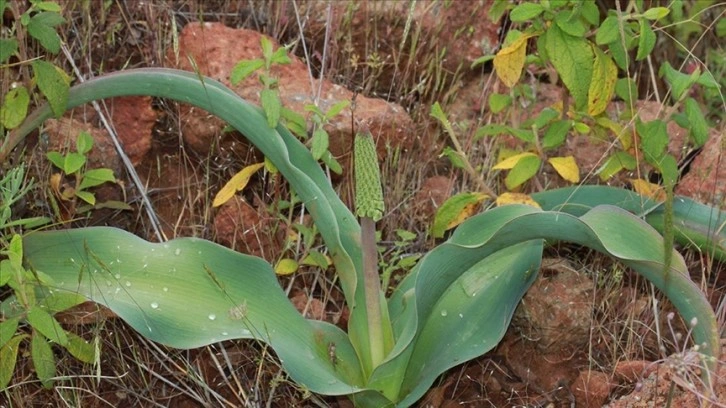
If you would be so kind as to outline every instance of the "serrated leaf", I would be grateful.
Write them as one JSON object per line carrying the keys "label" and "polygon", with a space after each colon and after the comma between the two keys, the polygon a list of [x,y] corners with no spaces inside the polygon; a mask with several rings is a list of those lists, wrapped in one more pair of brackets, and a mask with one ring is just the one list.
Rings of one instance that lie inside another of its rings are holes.
{"label": "serrated leaf", "polygon": [[233,68],[230,74],[230,81],[233,85],[237,85],[257,70],[264,67],[264,60],[260,59],[255,59],[251,60],[243,60],[237,63]]}
{"label": "serrated leaf", "polygon": [[524,66],[526,54],[526,44],[531,35],[522,35],[506,47],[501,49],[496,55],[493,62],[496,73],[499,79],[508,87],[513,87],[518,81],[521,75]]}
{"label": "serrated leaf", "polygon": [[305,117],[294,111],[283,107],[281,110],[281,116],[285,121],[285,126],[294,134],[299,137],[304,139],[308,137],[307,130],[307,125]]}
{"label": "serrated leaf", "polygon": [[282,107],[278,92],[276,90],[268,89],[264,89],[261,91],[260,98],[261,104],[267,120],[268,126],[271,128],[275,128],[279,121],[281,109]]}
{"label": "serrated leaf", "polygon": [[49,339],[63,346],[67,345],[67,336],[65,331],[55,319],[47,312],[38,306],[34,306],[27,312],[27,320],[33,328]]}
{"label": "serrated leaf", "polygon": [[657,20],[662,18],[666,16],[670,13],[670,9],[666,7],[655,7],[647,10],[643,13],[643,17],[650,20]]}
{"label": "serrated leaf", "polygon": [[313,132],[312,141],[311,152],[315,160],[320,160],[324,153],[328,150],[329,144],[329,134],[322,127],[317,129]]}
{"label": "serrated leaf", "polygon": [[537,155],[525,157],[518,161],[516,165],[510,170],[505,179],[505,186],[510,190],[517,188],[535,175],[539,169],[541,164],[541,160]]}
{"label": "serrated leaf", "polygon": [[657,164],[656,168],[659,170],[662,176],[664,185],[674,187],[677,181],[679,175],[678,164],[675,158],[670,154],[665,154]]}
{"label": "serrated leaf", "polygon": [[552,123],[547,129],[542,139],[542,148],[549,149],[557,147],[563,144],[565,140],[572,125],[572,120],[559,120]]}
{"label": "serrated leaf", "polygon": [[636,159],[630,154],[624,151],[619,151],[610,156],[596,172],[602,181],[606,181],[623,169],[633,170],[637,164]]}
{"label": "serrated leaf", "polygon": [[655,120],[648,122],[643,122],[640,120],[636,120],[636,129],[641,141],[641,149],[645,155],[645,160],[654,165],[664,155],[668,142],[668,137],[666,124],[661,120]]}
{"label": "serrated leaf", "polygon": [[628,67],[629,57],[627,52],[620,40],[616,40],[607,44],[608,49],[613,59],[619,68],[625,71]]}
{"label": "serrated leaf", "polygon": [[0,110],[0,123],[7,129],[14,129],[22,123],[26,117],[30,98],[26,88],[21,86],[11,90],[6,94]]}
{"label": "serrated leaf", "polygon": [[282,276],[289,275],[295,273],[298,269],[299,265],[295,260],[288,258],[283,258],[276,264],[274,269],[276,274]]}
{"label": "serrated leaf", "polygon": [[594,58],[592,48],[587,40],[566,34],[556,25],[552,25],[546,33],[545,40],[545,48],[548,56],[563,82],[573,97],[576,109],[582,109],[586,106],[588,99],[588,92],[592,79]]}
{"label": "serrated leaf", "polygon": [[287,53],[287,49],[284,47],[279,47],[273,54],[270,60],[272,64],[279,64],[283,65],[291,63],[291,59],[289,57]]}
{"label": "serrated leaf", "polygon": [[645,197],[652,199],[656,201],[664,201],[666,197],[662,185],[654,184],[642,179],[629,179],[629,181],[632,185],[634,190],[639,194]]}
{"label": "serrated leaf", "polygon": [[96,359],[96,350],[93,344],[88,343],[84,339],[73,333],[68,332],[68,343],[65,349],[78,360],[85,363],[93,363]]}
{"label": "serrated leaf", "polygon": [[225,203],[235,195],[235,193],[245,188],[249,181],[252,175],[264,166],[264,162],[250,165],[245,167],[233,176],[220,190],[214,198],[212,206],[215,207],[219,207]]}
{"label": "serrated leaf", "polygon": [[32,62],[35,79],[39,89],[47,99],[55,116],[59,117],[65,112],[68,99],[69,89],[69,82],[66,77],[62,74],[56,66],[47,62],[40,60],[36,60]]}
{"label": "serrated leaf", "polygon": [[[0,63],[3,63],[18,50],[18,43],[17,39],[11,38],[13,39],[0,39]],[[0,14],[2,14],[1,9]]]}
{"label": "serrated leaf", "polygon": [[638,100],[638,89],[633,79],[627,77],[618,79],[615,84],[615,91],[616,95],[625,101],[629,105],[633,101]]}
{"label": "serrated leaf", "polygon": [[509,17],[512,22],[525,22],[530,20],[539,15],[544,11],[544,7],[540,4],[536,3],[527,2],[520,4],[511,10]]}
{"label": "serrated leaf", "polygon": [[93,145],[93,139],[89,132],[81,131],[78,136],[76,140],[76,151],[81,154],[86,154],[92,149]]}
{"label": "serrated leaf", "polygon": [[350,101],[346,100],[343,100],[336,103],[328,109],[324,116],[325,120],[329,120],[333,118],[339,114],[342,110],[346,108],[350,105]]}
{"label": "serrated leaf", "polygon": [[16,332],[19,324],[20,317],[13,317],[15,318],[10,318],[0,323],[0,347],[4,346],[12,339]]}
{"label": "serrated leaf", "polygon": [[565,33],[572,36],[577,37],[582,37],[587,33],[587,29],[580,19],[579,19],[577,14],[573,13],[569,10],[562,10],[555,15],[555,24]]}
{"label": "serrated leaf", "polygon": [[640,61],[646,58],[652,51],[655,46],[656,40],[657,39],[656,35],[646,20],[640,20],[640,33],[638,45],[638,49],[636,57],[636,61]]}
{"label": "serrated leaf", "polygon": [[12,266],[10,260],[5,259],[0,261],[0,287],[7,285],[10,279],[14,275],[14,271]]}
{"label": "serrated leaf", "polygon": [[579,168],[573,156],[568,156],[564,157],[553,157],[548,159],[548,161],[562,178],[572,183],[578,183],[580,180]]}
{"label": "serrated leaf", "polygon": [[539,204],[530,197],[529,195],[520,193],[505,192],[499,195],[496,200],[496,204],[498,207],[501,206],[513,204],[523,204],[532,206],[537,208],[541,208]]}
{"label": "serrated leaf", "polygon": [[488,197],[485,193],[465,193],[467,192],[454,195],[445,201],[436,212],[432,229],[432,234],[434,238],[441,238],[447,230],[453,228],[471,216],[472,216],[477,206]]}
{"label": "serrated leaf", "polygon": [[530,157],[537,157],[537,155],[533,153],[529,152],[524,152],[526,153],[521,153],[507,158],[499,162],[499,163],[492,167],[493,170],[502,170],[511,169],[515,167],[520,160]]}
{"label": "serrated leaf", "polygon": [[605,111],[612,98],[615,88],[615,84],[617,80],[617,67],[610,57],[605,54],[597,47],[593,47],[594,56],[592,80],[589,87],[588,96],[588,114],[591,116],[596,116]]}
{"label": "serrated leaf", "polygon": [[688,118],[690,134],[696,147],[700,147],[704,145],[708,139],[709,127],[705,117],[697,101],[690,97],[685,100],[685,113],[687,118]]}
{"label": "serrated leaf", "polygon": [[107,182],[115,183],[116,181],[112,170],[105,168],[99,169],[94,169],[86,171],[83,175],[83,177],[79,187],[79,189],[83,190],[92,187],[94,187]]}
{"label": "serrated leaf", "polygon": [[608,16],[602,23],[596,32],[595,40],[597,45],[601,45],[608,44],[618,41],[620,36],[618,18],[615,16]]}
{"label": "serrated leaf", "polygon": [[340,175],[343,171],[342,167],[329,150],[324,153],[325,154],[321,157],[321,161],[332,171],[336,174]]}
{"label": "serrated leaf", "polygon": [[691,75],[675,70],[667,61],[662,64],[660,71],[664,76],[671,89],[674,100],[680,100],[682,97],[692,86],[696,82],[700,75],[700,72],[697,68]]}
{"label": "serrated leaf", "polygon": [[499,113],[511,105],[512,101],[512,97],[507,94],[502,94],[494,93],[489,96],[489,107],[492,113]]}
{"label": "serrated leaf", "polygon": [[60,38],[53,27],[66,22],[60,14],[53,12],[40,12],[31,17],[27,25],[28,33],[34,38],[40,42],[41,46],[51,53],[55,54],[60,51]]}
{"label": "serrated leaf", "polygon": [[31,345],[31,356],[36,373],[44,388],[50,389],[54,383],[52,379],[56,374],[56,361],[51,347],[45,337],[36,333],[32,336]]}
{"label": "serrated leaf", "polygon": [[19,343],[28,336],[24,335],[19,335],[14,337],[3,346],[0,349],[0,389],[5,389],[12,378],[17,359],[19,348]]}
{"label": "serrated leaf", "polygon": [[78,153],[70,152],[64,157],[64,161],[62,169],[67,175],[73,174],[80,170],[85,164],[87,159],[85,155]]}
{"label": "serrated leaf", "polygon": [[273,51],[273,46],[272,42],[268,37],[264,35],[260,37],[260,43],[264,61],[268,64],[268,69],[271,62]]}

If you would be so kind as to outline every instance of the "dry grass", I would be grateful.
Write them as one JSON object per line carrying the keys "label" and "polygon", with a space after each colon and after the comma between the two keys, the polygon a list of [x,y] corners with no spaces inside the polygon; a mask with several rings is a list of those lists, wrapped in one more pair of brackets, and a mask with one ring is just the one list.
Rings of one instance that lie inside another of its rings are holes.
{"label": "dry grass", "polygon": [[[380,225],[383,241],[395,240],[395,229],[405,229],[421,236],[405,249],[411,252],[426,252],[434,243],[424,238],[431,221],[414,214],[414,198],[427,176],[444,175],[454,180],[454,192],[474,190],[479,182],[497,191],[504,191],[497,174],[490,170],[498,148],[495,139],[474,141],[474,131],[480,125],[518,119],[526,109],[519,106],[500,116],[486,111],[484,102],[476,115],[457,112],[456,97],[464,80],[473,81],[482,101],[497,88],[487,75],[475,78],[465,65],[445,71],[440,44],[407,14],[381,11],[384,2],[348,2],[342,17],[328,20],[304,47],[298,29],[328,15],[328,4],[312,1],[287,1],[178,0],[170,2],[103,2],[100,8],[92,2],[71,2],[63,9],[69,25],[64,33],[66,46],[83,76],[97,75],[119,69],[146,66],[160,66],[177,39],[174,27],[203,20],[256,29],[286,42],[297,42],[293,51],[307,60],[311,71],[368,96],[378,96],[401,104],[409,111],[423,140],[431,141],[404,152],[391,150],[383,163],[387,215]],[[23,350],[12,386],[0,394],[8,406],[217,406],[336,406],[337,399],[317,397],[289,381],[269,348],[251,341],[229,341],[190,351],[169,350],[146,340],[117,319],[101,319],[92,323],[68,327],[99,347],[101,359],[92,365],[82,365],[65,353],[57,353],[60,378],[54,390],[43,390],[35,379],[27,350]],[[597,283],[593,297],[595,324],[591,331],[591,349],[586,352],[590,368],[608,372],[621,360],[691,358],[683,345],[688,329],[667,315],[669,308],[650,287],[602,257],[578,250],[569,256]],[[213,239],[212,195],[234,172],[235,163],[248,162],[250,153],[214,150],[204,158],[186,150],[181,141],[178,107],[160,100],[157,107],[164,113],[154,144],[155,162],[140,170],[156,208],[182,209],[165,215],[161,226],[167,237],[196,236]],[[318,301],[329,317],[342,314],[341,298],[333,273],[305,270],[281,281],[289,294],[305,293],[307,311]],[[451,141],[427,114],[433,101],[441,101],[455,125],[457,135],[471,165],[481,173],[481,179],[461,171],[452,171],[446,159],[437,157],[442,147]],[[486,407],[488,377],[505,370],[494,358],[488,357],[466,364],[443,377],[440,384],[458,384],[478,390],[480,397],[471,403]],[[723,269],[707,258],[690,254],[689,264],[706,292],[725,290]],[[247,194],[269,207],[290,197],[284,186],[266,179]],[[322,249],[317,241],[307,248],[298,241],[289,241],[275,257],[287,256],[298,259],[311,249]],[[287,228],[306,221],[297,206],[273,215]],[[149,239],[153,230],[144,212],[139,212],[128,227]],[[532,387],[511,391],[507,403],[528,401]],[[360,24],[351,17],[358,7],[369,7],[368,13],[379,17]],[[48,178],[47,168],[37,156],[29,156],[41,181]],[[726,330],[726,296],[716,300],[722,330]],[[173,189],[155,187],[160,180],[170,177],[178,181]],[[693,362],[683,360],[684,376],[692,379]],[[131,189],[129,203],[139,202],[141,192]],[[72,65],[60,56],[56,62],[70,73]],[[548,187],[546,180],[526,187],[530,190]],[[296,20],[289,19],[286,8],[297,8]],[[464,398],[455,386],[449,398]],[[33,210],[46,213],[52,210],[42,204]],[[35,197],[40,202],[48,202],[42,190]],[[9,78],[4,71],[2,85],[4,94]],[[630,387],[615,392],[624,395]],[[533,391],[539,399],[542,389]],[[28,49],[29,56],[40,50]]]}

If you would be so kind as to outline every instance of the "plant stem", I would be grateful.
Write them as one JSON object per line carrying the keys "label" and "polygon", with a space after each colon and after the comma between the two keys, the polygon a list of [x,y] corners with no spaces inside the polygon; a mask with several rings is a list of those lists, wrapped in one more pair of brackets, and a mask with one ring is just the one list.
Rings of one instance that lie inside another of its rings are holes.
{"label": "plant stem", "polygon": [[378,274],[377,261],[377,252],[375,238],[375,223],[371,217],[361,217],[360,221],[361,225],[361,238],[363,258],[363,265],[365,289],[365,297],[368,327],[368,333],[372,367],[375,368],[383,361],[384,355],[384,338],[382,324],[380,297],[380,279]]}

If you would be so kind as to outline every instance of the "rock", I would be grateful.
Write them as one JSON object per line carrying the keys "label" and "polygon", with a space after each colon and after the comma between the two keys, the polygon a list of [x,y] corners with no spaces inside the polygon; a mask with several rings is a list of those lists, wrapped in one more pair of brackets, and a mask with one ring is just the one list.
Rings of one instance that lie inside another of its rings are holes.
{"label": "rock", "polygon": [[280,239],[275,220],[266,218],[256,209],[239,197],[235,196],[220,207],[214,218],[214,225],[215,241],[238,251],[270,260],[277,256],[280,248]]}
{"label": "rock", "polygon": [[593,323],[592,314],[592,292],[594,288],[593,282],[587,277],[579,273],[563,259],[544,259],[540,275],[524,297],[515,314],[512,324],[528,338],[536,341],[539,348],[544,352],[563,349],[580,349],[586,347],[590,340],[590,329]]}
{"label": "rock", "polygon": [[713,130],[710,134],[709,138],[699,154],[693,161],[688,172],[679,182],[675,193],[689,197],[701,202],[711,204],[724,210],[724,199],[726,196],[726,163],[721,159],[724,151],[724,133]]}
{"label": "rock", "polygon": [[131,96],[125,97],[114,98],[106,102],[114,128],[125,152],[134,166],[139,165],[151,148],[152,132],[158,118],[158,114],[152,107],[152,98],[147,96]]}
{"label": "rock", "polygon": [[[253,74],[236,86],[230,84],[230,72],[239,61],[261,58],[260,42],[261,34],[251,30],[230,28],[217,23],[191,24],[185,26],[179,37],[179,56],[169,55],[166,64],[192,71],[191,59],[195,61],[198,71],[219,81],[228,86],[249,102],[259,105],[259,94],[262,88],[257,74]],[[415,138],[411,133],[412,121],[402,107],[382,100],[358,95],[355,101],[355,120],[369,127],[378,143],[379,153],[383,153],[387,145],[406,149],[411,147]],[[279,79],[279,93],[284,107],[307,116],[304,106],[313,103],[311,85],[307,65],[292,55],[292,63],[287,65],[274,65],[270,73]],[[183,138],[187,144],[200,153],[206,153],[221,137],[222,123],[196,108],[184,107],[181,114]],[[330,150],[337,158],[350,152],[352,144],[351,109],[345,109],[325,127],[330,136]],[[323,79],[319,103],[319,109],[326,111],[337,102],[353,99],[353,92]],[[318,80],[314,80],[314,86],[317,91]],[[273,40],[274,48],[280,47]]]}
{"label": "rock", "polygon": [[437,210],[445,200],[451,196],[453,185],[453,181],[450,177],[442,176],[434,176],[426,179],[413,199],[413,207],[417,215],[424,219],[433,219]]}
{"label": "rock", "polygon": [[310,319],[323,321],[325,320],[326,314],[325,308],[323,302],[315,298],[310,298],[305,293],[301,292],[290,299],[295,308],[301,313],[305,312],[304,317]]}
{"label": "rock", "polygon": [[577,407],[590,408],[599,408],[603,406],[611,392],[614,386],[610,380],[609,376],[604,373],[596,371],[582,371],[571,387],[572,392],[575,398]]}

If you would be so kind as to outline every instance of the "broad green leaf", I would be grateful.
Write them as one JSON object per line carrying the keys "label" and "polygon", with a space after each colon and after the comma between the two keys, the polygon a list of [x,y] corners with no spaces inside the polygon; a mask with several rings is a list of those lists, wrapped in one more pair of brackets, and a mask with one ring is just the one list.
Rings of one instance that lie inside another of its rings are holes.
{"label": "broad green leaf", "polygon": [[580,12],[587,22],[592,25],[597,25],[600,21],[600,12],[597,5],[595,1],[585,1],[581,3],[581,7]]}
{"label": "broad green leaf", "polygon": [[572,120],[559,120],[552,123],[547,129],[542,139],[542,148],[549,149],[557,147],[563,144],[572,125]]}
{"label": "broad green leaf", "polygon": [[657,20],[662,18],[666,16],[670,13],[670,9],[666,7],[654,7],[647,10],[643,13],[643,17],[650,20]]}
{"label": "broad green leaf", "polygon": [[14,373],[19,349],[19,343],[27,337],[27,335],[19,335],[14,337],[3,346],[0,349],[0,389],[5,389],[11,380]]}
{"label": "broad green leaf", "polygon": [[11,56],[16,52],[18,48],[18,44],[17,39],[13,38],[9,39],[2,38],[4,39],[0,39],[0,63],[5,63],[9,58]]}
{"label": "broad green leaf", "polygon": [[617,79],[617,67],[610,57],[605,54],[597,47],[593,47],[594,56],[592,81],[590,84],[588,94],[588,114],[591,116],[596,116],[605,111],[612,98],[614,92]]}
{"label": "broad green leaf", "polygon": [[285,126],[295,135],[304,139],[308,137],[307,130],[307,125],[305,117],[296,112],[289,109],[283,107],[281,110],[281,116],[285,122]]}
{"label": "broad green leaf", "polygon": [[234,175],[220,190],[216,195],[211,206],[216,207],[221,206],[234,196],[238,192],[245,188],[253,174],[263,167],[265,163],[256,163],[245,167]]}
{"label": "broad green leaf", "polygon": [[92,187],[108,182],[115,183],[116,181],[112,170],[105,168],[98,169],[94,169],[86,171],[83,176],[79,189],[83,190]]}
{"label": "broad green leaf", "polygon": [[46,156],[51,163],[59,169],[62,171],[65,165],[65,157],[58,152],[53,151],[46,153]]}
{"label": "broad green leaf", "polygon": [[613,43],[619,41],[620,35],[618,19],[616,16],[608,16],[602,23],[596,32],[595,40],[597,45],[601,45]]}
{"label": "broad green leaf", "polygon": [[21,317],[16,317],[14,318],[10,318],[0,323],[0,349],[4,346],[15,336],[18,326]]}
{"label": "broad green leaf", "polygon": [[473,214],[475,209],[481,202],[487,198],[487,195],[480,193],[471,193],[464,192],[455,195],[449,198],[440,206],[435,215],[432,230],[432,237],[441,239],[446,231],[458,225]]}
{"label": "broad green leaf", "polygon": [[674,99],[678,101],[685,95],[686,91],[690,89],[700,76],[700,72],[697,68],[692,74],[685,74],[675,70],[666,60],[661,67],[660,72],[665,78],[671,89]]}
{"label": "broad green leaf", "polygon": [[596,172],[602,181],[606,181],[619,172],[624,169],[630,170],[634,170],[637,164],[636,160],[630,153],[623,151],[618,151],[606,159],[600,168]]}
{"label": "broad green leaf", "polygon": [[507,94],[502,94],[494,93],[489,96],[489,107],[492,113],[499,113],[511,105],[512,101],[512,97]]}
{"label": "broad green leaf", "polygon": [[293,259],[288,258],[284,258],[277,262],[274,268],[275,274],[283,276],[292,274],[297,271],[299,266],[297,262]]}
{"label": "broad green leaf", "polygon": [[285,47],[281,47],[277,49],[276,49],[272,56],[271,56],[270,60],[272,64],[279,64],[283,65],[292,63],[291,62],[291,60],[287,54],[287,50]]}
{"label": "broad green leaf", "polygon": [[637,55],[636,56],[636,61],[644,60],[652,51],[655,46],[656,40],[657,40],[656,35],[646,20],[640,20],[640,32]]}
{"label": "broad green leaf", "polygon": [[593,62],[594,58],[592,48],[587,40],[566,34],[556,25],[552,25],[545,34],[545,47],[547,54],[563,82],[572,95],[576,109],[582,109],[586,107],[589,89],[593,74]]}
{"label": "broad green leaf", "polygon": [[48,51],[54,54],[58,53],[60,50],[60,38],[54,27],[65,22],[65,19],[59,14],[55,12],[40,12],[31,17],[27,25],[28,33],[34,38],[39,41],[42,46]]}
{"label": "broad green leaf", "polygon": [[48,389],[52,388],[53,382],[52,378],[56,376],[56,363],[54,355],[50,345],[44,336],[36,333],[32,336],[31,345],[31,355],[35,371],[43,386]]}
{"label": "broad green leaf", "polygon": [[7,284],[14,273],[14,270],[9,259],[5,259],[0,261],[0,287],[7,285]]}
{"label": "broad green leaf", "polygon": [[487,13],[488,18],[492,22],[498,22],[503,16],[506,11],[511,7],[511,3],[506,0],[494,0],[489,9]]}
{"label": "broad green leaf", "polygon": [[689,125],[690,135],[697,148],[702,146],[707,142],[709,131],[709,127],[705,117],[697,101],[690,97],[685,99],[685,113],[688,119]]}
{"label": "broad green leaf", "polygon": [[502,134],[508,133],[507,126],[498,124],[489,124],[478,128],[475,133],[474,140],[478,140],[486,136],[494,136]]}
{"label": "broad green leaf", "polygon": [[465,157],[461,154],[455,150],[448,146],[445,146],[440,156],[441,157],[447,157],[451,163],[453,167],[462,169],[466,167]]}
{"label": "broad green leaf", "polygon": [[85,155],[78,153],[73,152],[69,152],[64,158],[62,170],[68,175],[74,174],[80,170],[85,164],[87,159]]}
{"label": "broad green leaf", "polygon": [[525,2],[516,6],[515,8],[511,10],[509,17],[512,22],[525,22],[530,20],[540,15],[544,10],[544,8],[541,4],[529,2]]}
{"label": "broad green leaf", "polygon": [[56,12],[61,12],[62,10],[60,6],[60,5],[55,2],[51,1],[40,1],[38,2],[34,2],[33,4],[34,8],[36,8],[40,10]]}
{"label": "broad green leaf", "polygon": [[697,83],[707,88],[717,90],[721,88],[719,83],[713,75],[712,71],[704,71],[699,77],[696,83]]}
{"label": "broad green leaf", "polygon": [[313,133],[312,138],[312,142],[311,151],[314,159],[319,160],[328,149],[329,147],[329,135],[327,131],[321,127],[316,129]]}
{"label": "broad green leaf", "polygon": [[56,319],[39,306],[34,306],[28,311],[27,316],[28,323],[36,330],[49,339],[63,346],[68,344],[67,336],[65,331],[56,320]]}
{"label": "broad green leaf", "polygon": [[264,67],[264,60],[260,59],[255,59],[251,60],[243,60],[237,63],[233,68],[230,74],[230,81],[232,85],[237,85],[257,70]]}
{"label": "broad green leaf", "polygon": [[78,136],[76,140],[76,151],[80,154],[84,155],[91,151],[94,142],[92,137],[89,133],[85,131],[81,131]]}
{"label": "broad green leaf", "polygon": [[579,168],[573,156],[569,156],[565,157],[552,157],[547,160],[553,167],[562,178],[572,183],[578,183],[580,180]]}
{"label": "broad green leaf", "polygon": [[339,162],[335,158],[330,151],[326,151],[321,158],[321,161],[332,171],[336,174],[340,175],[343,171],[342,167]]}
{"label": "broad green leaf", "polygon": [[526,52],[526,44],[531,35],[522,35],[509,45],[499,51],[494,58],[493,63],[498,78],[508,87],[513,87],[518,81],[524,67]]}
{"label": "broad green leaf", "polygon": [[[540,112],[532,122],[538,129],[542,129],[549,125],[554,119],[561,117],[561,110],[559,111],[550,107],[546,107]],[[530,121],[526,121],[521,127],[531,128]]]}
{"label": "broad green leaf", "polygon": [[664,155],[668,142],[668,136],[666,124],[661,120],[657,119],[649,122],[642,122],[639,118],[636,122],[636,129],[641,140],[641,149],[645,154],[645,158],[649,163],[654,164]]}
{"label": "broad green leaf", "polygon": [[[179,238],[163,243],[150,243],[119,229],[98,227],[72,230],[31,233],[25,237],[25,250],[28,261],[38,270],[49,272],[57,284],[51,287],[54,291],[77,293],[108,307],[135,329],[151,340],[177,348],[193,348],[220,341],[238,338],[253,338],[270,344],[293,379],[305,385],[314,392],[345,394],[355,392],[363,384],[356,354],[344,332],[331,324],[305,320],[292,305],[279,284],[271,266],[262,259],[238,253],[213,243],[195,238]],[[335,342],[338,359],[335,367],[328,358],[327,349],[330,342]],[[47,257],[49,246],[63,256]]]}
{"label": "broad green leaf", "polygon": [[524,152],[507,158],[499,162],[499,163],[492,167],[492,170],[502,170],[511,169],[515,167],[519,162],[521,160],[525,158],[532,157],[538,157],[535,153],[528,152]]}
{"label": "broad green leaf", "polygon": [[505,179],[505,184],[508,189],[511,190],[519,186],[534,176],[537,172],[541,164],[541,160],[537,155],[524,157],[516,163],[516,165],[510,170]]}
{"label": "broad green leaf", "polygon": [[309,266],[315,266],[320,268],[326,271],[330,266],[332,260],[318,251],[314,250],[310,250],[307,256],[301,260],[301,264]]}
{"label": "broad green leaf", "polygon": [[7,129],[12,129],[18,127],[25,119],[27,115],[27,109],[29,104],[30,98],[26,88],[22,86],[16,88],[11,90],[6,94],[4,99],[0,108],[0,123]]}
{"label": "broad green leaf", "polygon": [[578,121],[573,121],[572,124],[572,128],[579,133],[585,135],[589,134],[591,132],[591,128],[586,123]]}
{"label": "broad green leaf", "polygon": [[630,59],[628,54],[621,41],[617,40],[607,44],[608,49],[613,59],[619,68],[623,70],[627,70]]}
{"label": "broad green leaf", "polygon": [[260,94],[260,101],[267,120],[268,126],[274,129],[277,125],[279,121],[281,108],[282,108],[279,94],[276,90],[270,89],[263,89]]}
{"label": "broad green leaf", "polygon": [[273,53],[273,46],[272,42],[268,37],[264,35],[260,37],[260,43],[264,61],[266,62],[267,68],[269,68],[269,64],[273,61],[271,61]]}
{"label": "broad green leaf", "polygon": [[674,187],[677,181],[679,175],[678,166],[676,159],[670,154],[665,154],[657,164],[657,168],[660,172],[663,178],[663,183],[667,186]]}
{"label": "broad green leaf", "polygon": [[78,360],[87,363],[93,363],[96,359],[96,353],[94,345],[87,342],[82,338],[72,332],[68,332],[68,343],[65,349]]}
{"label": "broad green leaf", "polygon": [[40,90],[47,99],[56,117],[59,117],[66,111],[69,93],[69,82],[66,77],[62,74],[56,66],[42,60],[33,60],[32,65],[36,82]]}

